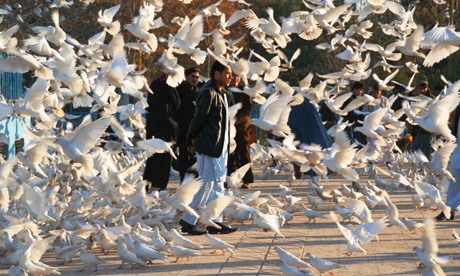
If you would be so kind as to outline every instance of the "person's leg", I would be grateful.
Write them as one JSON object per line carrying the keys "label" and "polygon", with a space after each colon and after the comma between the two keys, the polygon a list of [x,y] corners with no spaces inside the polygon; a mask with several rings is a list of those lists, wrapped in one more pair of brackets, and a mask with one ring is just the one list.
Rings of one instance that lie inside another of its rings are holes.
{"label": "person's leg", "polygon": [[146,164],[143,175],[143,179],[147,181],[148,184],[146,186],[146,192],[149,193],[152,187],[152,181],[154,178],[154,169],[153,171],[154,165],[154,155],[153,155],[146,160]]}
{"label": "person's leg", "polygon": [[424,153],[429,159],[432,153],[432,149],[431,146],[434,141],[433,142],[433,138],[434,136],[430,133],[422,133],[424,134],[419,134],[419,141],[420,145],[419,146],[423,153]]}
{"label": "person's leg", "polygon": [[[208,201],[210,194],[214,187],[214,181],[203,181],[203,185],[201,187],[195,195],[190,205],[191,208],[195,209],[199,206],[204,206]],[[197,155],[197,162],[199,175],[203,175],[205,169],[205,165],[210,165],[206,163],[202,155]],[[192,225],[196,225],[198,218],[188,213],[184,213],[180,219]]]}
{"label": "person's leg", "polygon": [[156,154],[152,155],[153,162],[151,170],[152,170],[152,180],[151,178],[152,187],[161,190],[165,190],[169,181],[169,175],[170,175],[172,156],[168,153],[162,153],[160,154]]}
{"label": "person's leg", "polygon": [[460,206],[460,169],[456,169],[454,170],[450,170],[452,171],[452,175],[454,176],[456,180],[450,182],[448,187],[447,194],[446,205],[450,207],[453,212],[457,209],[458,206]]}
{"label": "person's leg", "polygon": [[[189,206],[194,209],[196,209],[199,207],[205,207],[207,203],[209,200],[211,192],[213,189],[215,183],[212,181],[205,181],[199,190],[195,195],[193,199],[191,204]],[[197,224],[199,218],[192,215],[188,213],[184,213],[181,219],[188,223],[192,225],[196,225],[196,222]]]}
{"label": "person's leg", "polygon": [[[244,147],[244,152],[242,153],[241,160],[241,164],[244,165],[248,163],[252,163],[252,161],[250,155],[250,146],[248,142],[245,142]],[[243,178],[243,183],[247,184],[254,183],[254,175],[251,168],[250,167]]]}
{"label": "person's leg", "polygon": [[179,171],[180,177],[180,181],[182,182],[184,178],[187,167],[186,169],[187,156],[188,152],[185,146],[186,145],[179,145],[179,149],[178,164]]}

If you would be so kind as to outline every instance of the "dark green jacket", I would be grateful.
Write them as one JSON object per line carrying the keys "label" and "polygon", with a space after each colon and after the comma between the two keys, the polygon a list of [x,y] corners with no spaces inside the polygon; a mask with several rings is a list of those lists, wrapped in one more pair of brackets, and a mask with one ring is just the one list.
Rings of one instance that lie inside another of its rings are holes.
{"label": "dark green jacket", "polygon": [[219,90],[214,80],[210,79],[201,89],[198,95],[194,117],[191,122],[187,136],[187,146],[192,146],[192,140],[195,140],[193,147],[196,152],[215,158],[219,157],[222,153],[223,150],[224,136],[226,129],[225,119],[227,115],[224,103],[224,92],[220,91]]}

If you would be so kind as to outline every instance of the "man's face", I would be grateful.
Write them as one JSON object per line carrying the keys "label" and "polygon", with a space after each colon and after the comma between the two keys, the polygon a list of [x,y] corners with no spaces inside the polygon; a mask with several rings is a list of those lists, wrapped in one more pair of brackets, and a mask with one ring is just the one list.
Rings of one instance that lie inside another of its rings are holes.
{"label": "man's face", "polygon": [[229,86],[232,79],[232,72],[230,68],[228,66],[226,69],[221,72],[217,71],[215,73],[215,80],[218,86],[220,87],[224,87]]}
{"label": "man's face", "polygon": [[198,72],[194,72],[190,74],[185,76],[186,80],[189,84],[193,86],[197,85],[199,78],[199,74]]}
{"label": "man's face", "polygon": [[238,87],[241,79],[237,74],[233,73],[232,75],[232,79],[230,83],[230,86],[233,87]]}
{"label": "man's face", "polygon": [[362,96],[364,92],[364,89],[355,89],[357,88],[353,89],[353,91],[354,95],[358,96]]}
{"label": "man's face", "polygon": [[381,97],[382,95],[382,90],[378,89],[379,90],[374,90],[373,93],[373,97],[377,99]]}
{"label": "man's face", "polygon": [[428,88],[418,85],[420,86],[416,86],[416,88],[415,88],[413,93],[414,95],[418,95],[426,93],[427,89]]}

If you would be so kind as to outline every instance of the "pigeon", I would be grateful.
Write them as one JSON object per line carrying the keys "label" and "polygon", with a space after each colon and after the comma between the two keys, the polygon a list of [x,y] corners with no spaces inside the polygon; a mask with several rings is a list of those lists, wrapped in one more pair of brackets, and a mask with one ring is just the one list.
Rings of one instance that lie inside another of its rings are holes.
{"label": "pigeon", "polygon": [[197,256],[201,256],[202,254],[196,251],[180,246],[175,246],[169,243],[167,243],[168,248],[170,249],[171,253],[177,259],[173,262],[179,262],[177,261],[181,258],[187,258],[188,261],[190,257]]}
{"label": "pigeon", "polygon": [[137,257],[147,263],[151,263],[153,259],[154,260],[162,260],[164,261],[168,259],[165,255],[142,243],[137,239],[134,241],[135,249],[135,253]]}
{"label": "pigeon", "polygon": [[289,265],[299,268],[303,267],[307,267],[308,268],[312,266],[309,264],[297,257],[293,254],[289,252],[284,250],[280,247],[279,246],[275,246],[274,248],[277,253],[278,253],[280,260],[284,262]]}
{"label": "pigeon", "polygon": [[85,268],[87,266],[93,266],[94,264],[95,270],[96,272],[97,270],[97,266],[103,262],[100,258],[93,254],[85,252],[83,249],[80,249],[80,259],[82,262],[84,266],[83,267],[80,271],[81,273]]}
{"label": "pigeon", "polygon": [[236,190],[238,190],[242,180],[247,171],[251,168],[252,164],[250,163],[249,163],[242,166],[229,175],[226,176],[226,182],[229,186],[230,187]]}
{"label": "pigeon", "polygon": [[124,263],[126,263],[131,264],[133,269],[136,265],[145,266],[145,262],[138,257],[137,257],[135,253],[129,251],[125,244],[124,244],[120,238],[118,238],[117,240],[116,238],[117,248],[117,252],[122,262],[120,266],[118,267],[120,270]]}
{"label": "pigeon", "polygon": [[314,267],[320,274],[328,272],[335,269],[345,268],[345,266],[340,264],[335,263],[315,256],[311,253],[306,254],[310,261],[312,267]]}
{"label": "pigeon", "polygon": [[199,190],[203,184],[203,180],[195,178],[192,174],[187,174],[184,178],[182,182],[180,187],[176,191],[176,192],[173,196],[164,198],[165,202],[169,204],[172,207],[180,211],[184,211],[196,217],[199,217],[199,214],[193,209],[189,205],[192,201],[194,196]]}
{"label": "pigeon", "polygon": [[283,275],[290,276],[310,276],[314,275],[312,272],[303,270],[300,270],[295,267],[292,266],[285,262],[286,261],[281,260],[281,262],[280,267],[283,274]]}
{"label": "pigeon", "polygon": [[423,227],[423,224],[413,220],[409,219],[405,217],[402,220],[402,221],[406,226],[408,229],[409,230],[417,231],[419,229]]}
{"label": "pigeon", "polygon": [[425,221],[422,233],[422,239],[423,247],[415,246],[413,250],[415,251],[417,256],[422,263],[418,266],[425,271],[432,271],[436,275],[444,275],[443,271],[440,265],[446,263],[450,260],[450,256],[444,256],[442,257],[438,256],[439,246],[436,238],[435,229],[435,224],[433,219],[429,218]]}
{"label": "pigeon", "polygon": [[214,222],[224,210],[226,208],[230,205],[233,200],[233,197],[229,196],[221,195],[215,199],[207,203],[207,204],[204,209],[201,210],[199,219],[201,223],[208,226],[212,226],[220,230],[222,227]]}
{"label": "pigeon", "polygon": [[326,218],[326,216],[322,213],[318,211],[313,210],[308,208],[303,204],[301,204],[303,210],[303,214],[308,218],[308,221],[309,223],[312,219],[314,224],[316,222],[316,218]]}
{"label": "pigeon", "polygon": [[183,236],[175,229],[171,229],[171,231],[174,237],[174,243],[179,246],[182,246],[187,248],[196,249],[202,249],[203,247],[202,245],[192,241]]}
{"label": "pigeon", "polygon": [[105,28],[104,30],[113,36],[114,35],[120,32],[120,22],[118,21],[113,21],[113,18],[118,11],[121,6],[122,5],[116,5],[103,11],[100,10],[98,13],[98,17],[97,21],[101,26]]}
{"label": "pigeon", "polygon": [[278,216],[269,214],[265,214],[254,208],[253,208],[249,210],[253,216],[254,222],[255,223],[266,231],[266,229],[270,229],[272,230],[278,235],[284,238],[284,236],[280,231],[281,224]]}
{"label": "pigeon", "polygon": [[339,229],[341,233],[345,238],[347,243],[347,250],[346,255],[351,256],[353,252],[361,252],[365,254],[366,255],[367,253],[365,249],[364,249],[360,246],[358,237],[355,236],[352,231],[342,226],[338,221],[338,219],[334,212],[330,211],[330,216],[334,222],[335,222]]}
{"label": "pigeon", "polygon": [[386,214],[388,219],[388,223],[390,226],[395,225],[401,226],[404,230],[408,230],[407,226],[399,219],[399,211],[396,206],[397,205],[393,204],[387,192],[383,190],[383,196],[388,206]]}
{"label": "pigeon", "polygon": [[218,250],[222,250],[222,254],[225,254],[225,251],[229,251],[229,252],[233,253],[235,249],[235,247],[218,238],[213,236],[209,234],[207,234],[208,244],[215,250],[210,253],[213,254]]}

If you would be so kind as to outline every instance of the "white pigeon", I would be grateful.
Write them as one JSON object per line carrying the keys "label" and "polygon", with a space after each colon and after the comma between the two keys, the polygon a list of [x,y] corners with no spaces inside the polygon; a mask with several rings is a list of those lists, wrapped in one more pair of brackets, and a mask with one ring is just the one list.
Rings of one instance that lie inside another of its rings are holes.
{"label": "white pigeon", "polygon": [[415,190],[418,196],[419,197],[423,200],[424,204],[425,205],[430,206],[441,209],[447,219],[451,218],[451,208],[445,204],[440,193],[440,192],[435,186],[428,183],[422,182],[417,180],[414,184]]}
{"label": "white pigeon", "polygon": [[55,219],[49,216],[50,211],[51,203],[49,199],[43,191],[37,186],[30,186],[24,183],[23,185],[24,191],[24,201],[28,204],[31,213],[35,215],[39,221],[48,220],[54,221]]}
{"label": "white pigeon", "polygon": [[140,147],[150,153],[148,154],[161,153],[168,152],[174,159],[178,159],[177,158],[172,148],[173,143],[171,142],[165,142],[164,140],[157,138],[152,137],[151,139],[138,141],[137,144]]}
{"label": "white pigeon", "polygon": [[97,22],[103,27],[105,31],[112,35],[112,36],[120,32],[120,22],[118,21],[113,21],[113,18],[120,8],[121,6],[120,4],[112,7],[104,10],[104,11],[100,10],[99,9]]}
{"label": "white pigeon", "polygon": [[80,246],[72,245],[65,245],[60,248],[56,249],[56,258],[59,259],[60,259],[65,263],[71,262],[73,257],[75,257],[78,252],[79,252],[80,248]]}
{"label": "white pigeon", "polygon": [[131,34],[140,39],[146,42],[152,50],[152,51],[156,51],[156,50],[158,46],[158,42],[157,38],[154,34],[149,32],[150,28],[149,24],[148,24],[145,16],[141,15],[139,15],[133,19],[133,23],[124,25],[125,30],[129,31]]}
{"label": "white pigeon", "polygon": [[288,116],[291,109],[289,105],[290,101],[292,100],[292,96],[285,95],[283,96],[276,94],[272,94],[261,107],[259,117],[251,119],[251,124],[252,124],[274,135],[285,138],[291,131],[287,123]]}
{"label": "white pigeon", "polygon": [[146,245],[142,243],[137,239],[134,241],[135,251],[136,256],[147,263],[151,263],[154,260],[163,260],[163,261],[167,260],[167,257],[163,254]]}
{"label": "white pigeon", "polygon": [[316,218],[326,218],[325,214],[322,213],[318,211],[313,210],[308,208],[303,204],[301,204],[303,213],[308,219],[308,221],[309,223],[312,219],[314,224],[316,222]]}
{"label": "white pigeon", "polygon": [[281,26],[278,24],[274,18],[274,10],[268,7],[266,11],[269,16],[269,19],[261,18],[257,18],[246,21],[246,27],[254,31],[260,29],[267,35],[271,36],[281,48],[285,48],[287,45],[287,40],[286,35],[283,34]]}
{"label": "white pigeon", "polygon": [[383,90],[391,90],[395,87],[393,86],[389,86],[388,83],[398,74],[399,70],[398,68],[397,70],[396,70],[390,74],[383,80],[380,79],[377,74],[374,73],[372,76],[377,83],[378,87]]}
{"label": "white pigeon", "polygon": [[173,49],[176,53],[189,55],[192,60],[198,65],[203,64],[207,56],[207,52],[202,50],[198,46],[199,42],[204,39],[203,32],[203,25],[204,27],[203,16],[200,14],[198,14],[191,20],[186,16],[184,21],[181,27],[177,32],[173,39],[175,48]]}
{"label": "white pigeon", "polygon": [[86,252],[82,249],[80,249],[80,260],[81,260],[83,264],[83,268],[79,271],[82,272],[86,266],[93,266],[94,264],[95,270],[93,271],[97,271],[97,266],[102,263],[103,263],[103,260],[98,257],[94,254],[88,253]]}
{"label": "white pigeon", "polygon": [[250,209],[250,211],[253,216],[254,222],[256,224],[260,227],[264,229],[265,232],[269,229],[273,230],[275,233],[284,238],[285,236],[282,234],[280,230],[281,226],[280,218],[278,216],[269,214],[265,214],[258,210],[254,208]]}
{"label": "white pigeon", "polygon": [[356,216],[357,217],[358,217],[361,222],[371,222],[373,221],[371,212],[365,203],[362,201],[354,199],[344,198],[344,201],[347,206],[347,208],[351,209]]}
{"label": "white pigeon", "polygon": [[217,250],[221,250],[223,255],[224,253],[225,255],[225,251],[229,251],[229,252],[233,253],[235,249],[235,247],[220,239],[209,234],[205,234],[207,235],[207,239],[209,246],[215,250],[211,252],[211,254],[215,253]]}
{"label": "white pigeon", "polygon": [[274,248],[277,253],[278,253],[280,260],[290,265],[298,268],[305,267],[311,267],[311,265],[302,260],[298,257],[291,253],[285,250],[278,246],[275,246]]}
{"label": "white pigeon", "polygon": [[400,220],[404,223],[409,230],[413,230],[415,231],[420,228],[423,227],[423,224],[414,220],[409,219],[405,217]]}
{"label": "white pigeon", "polygon": [[297,268],[292,266],[285,262],[286,261],[281,260],[280,264],[280,268],[284,276],[313,276],[314,274],[312,272],[298,269]]}
{"label": "white pigeon", "polygon": [[428,218],[424,223],[422,235],[422,247],[416,246],[413,248],[421,263],[419,266],[425,270],[432,271],[436,275],[444,275],[443,271],[440,265],[446,263],[450,260],[450,256],[444,256],[442,257],[438,256],[439,248],[437,238],[436,240],[435,226],[434,219]]}
{"label": "white pigeon", "polygon": [[229,175],[226,176],[226,182],[229,186],[230,187],[236,190],[238,190],[244,176],[251,167],[252,165],[251,163],[247,163],[234,171],[234,172]]}
{"label": "white pigeon", "polygon": [[10,200],[10,196],[8,188],[9,184],[9,183],[15,181],[12,179],[10,179],[10,174],[12,174],[13,170],[15,164],[17,159],[14,157],[12,157],[0,165],[0,205],[3,210],[3,212],[7,212],[9,208]]}
{"label": "white pigeon", "polygon": [[365,254],[366,256],[366,250],[361,247],[359,243],[359,239],[348,229],[344,227],[339,223],[338,218],[335,214],[335,213],[331,211],[330,214],[331,219],[335,222],[339,229],[341,233],[345,238],[347,243],[347,250],[346,255],[351,256],[353,252],[361,252]]}
{"label": "white pigeon", "polygon": [[88,152],[93,148],[99,139],[106,130],[109,124],[109,118],[105,117],[96,120],[85,125],[81,125],[76,129],[74,131],[70,139],[66,138],[69,136],[63,137],[56,137],[55,142],[61,147],[63,151],[69,158],[75,162],[82,164],[85,171],[87,175],[91,175],[95,174],[92,157],[88,156]]}
{"label": "white pigeon", "polygon": [[325,165],[330,169],[335,172],[336,172],[346,178],[355,181],[359,181],[359,176],[356,171],[352,168],[350,166],[356,153],[357,149],[355,145],[351,145],[341,149],[333,147],[330,156],[325,156],[322,160]]}
{"label": "white pigeon", "polygon": [[26,93],[21,106],[16,106],[14,109],[15,114],[20,115],[29,116],[36,119],[41,122],[48,124],[52,123],[50,116],[46,113],[44,103],[44,99],[45,93],[49,88],[50,84],[49,81],[42,78],[38,78]]}
{"label": "white pigeon", "polygon": [[388,110],[387,108],[380,108],[365,117],[364,122],[362,127],[356,127],[355,126],[354,131],[358,131],[365,135],[366,137],[371,138],[377,139],[383,141],[385,141],[384,140],[381,135],[379,135],[376,131],[382,122],[382,118],[387,114]]}
{"label": "white pigeon", "polygon": [[188,261],[190,257],[197,256],[201,256],[202,254],[194,250],[189,249],[181,246],[175,246],[169,243],[167,243],[168,248],[170,249],[171,253],[176,259],[174,262],[178,262],[180,258],[187,258]]}
{"label": "white pigeon", "polygon": [[165,251],[167,250],[166,241],[161,235],[158,226],[155,226],[154,231],[152,238],[152,243],[155,249],[161,251]]}
{"label": "white pigeon", "polygon": [[[23,268],[26,272],[34,274],[50,274],[52,273],[60,275],[61,274],[56,268],[46,265],[38,260],[42,257],[37,258],[33,258],[32,255],[37,241],[33,243],[24,250],[22,254],[19,254],[19,266]],[[45,249],[40,255],[45,254],[43,253],[47,250]]]}
{"label": "white pigeon", "polygon": [[335,269],[345,268],[345,266],[340,264],[336,263],[317,257],[315,257],[312,253],[308,253],[306,254],[309,259],[311,264],[320,274],[328,272]]}
{"label": "white pigeon", "polygon": [[391,227],[393,225],[397,225],[401,227],[405,230],[408,230],[407,226],[399,219],[399,211],[396,206],[391,200],[387,192],[385,191],[384,190],[382,195],[387,205],[386,215],[388,219],[388,223]]}
{"label": "white pigeon", "polygon": [[214,222],[224,210],[226,208],[231,204],[234,199],[232,196],[231,196],[222,195],[207,203],[205,207],[201,210],[199,219],[201,223],[208,226],[212,226],[218,229],[222,229],[222,227]]}
{"label": "white pigeon", "polygon": [[457,107],[460,102],[460,97],[457,92],[460,87],[456,87],[455,91],[454,91],[436,102],[432,103],[429,107],[428,113],[424,117],[420,118],[413,118],[413,122],[421,127],[427,131],[436,134],[441,134],[450,141],[456,141],[456,138],[452,134],[450,129],[448,125],[449,114]]}
{"label": "white pigeon", "polygon": [[125,244],[124,244],[120,238],[119,237],[116,241],[117,245],[117,252],[122,262],[120,266],[118,267],[121,268],[125,262],[132,265],[132,268],[134,268],[136,264],[141,266],[145,266],[145,262],[136,256],[136,254],[128,250],[128,249]]}
{"label": "white pigeon", "polygon": [[353,235],[362,243],[367,243],[371,241],[375,236],[378,241],[378,236],[377,236],[383,229],[389,225],[388,222],[388,218],[384,217],[380,219],[379,220],[370,222],[364,223],[360,225],[355,229],[354,230],[351,224],[347,225],[348,230],[350,230]]}
{"label": "white pigeon", "polygon": [[171,233],[173,234],[174,240],[174,244],[180,246],[181,246],[192,249],[202,249],[203,247],[202,245],[192,241],[187,238],[183,236],[175,229],[171,229]]}
{"label": "white pigeon", "polygon": [[46,156],[51,157],[48,153],[48,143],[38,143],[35,145],[31,145],[27,147],[24,151],[17,154],[19,160],[32,171],[44,178],[48,178],[48,175],[44,171],[41,165],[42,165]]}
{"label": "white pigeon", "polygon": [[352,96],[352,93],[350,92],[335,97],[334,99],[330,98],[326,99],[325,102],[326,106],[333,112],[339,115],[344,116],[348,113],[346,112],[344,112],[341,108],[346,101]]}
{"label": "white pigeon", "polygon": [[424,29],[422,25],[418,25],[416,30],[408,37],[404,40],[404,44],[402,45],[396,46],[395,50],[398,50],[406,56],[415,56],[423,58],[427,57],[422,53],[418,51],[420,48],[420,43],[424,33]]}
{"label": "white pigeon", "polygon": [[279,188],[281,189],[279,196],[283,198],[287,196],[288,195],[293,192],[292,188],[290,188],[281,184],[279,184]]}
{"label": "white pigeon", "polygon": [[164,198],[165,202],[169,204],[172,207],[180,211],[184,211],[198,218],[199,214],[193,209],[189,205],[192,201],[194,196],[199,190],[203,184],[203,180],[195,178],[192,174],[187,174],[173,196]]}

